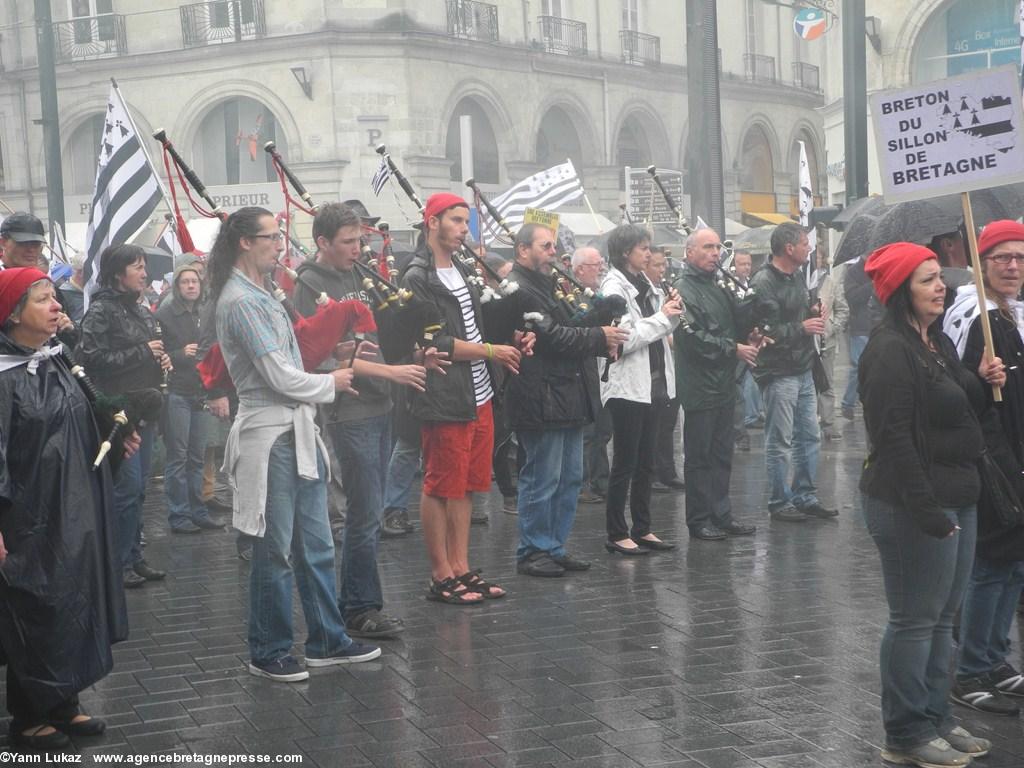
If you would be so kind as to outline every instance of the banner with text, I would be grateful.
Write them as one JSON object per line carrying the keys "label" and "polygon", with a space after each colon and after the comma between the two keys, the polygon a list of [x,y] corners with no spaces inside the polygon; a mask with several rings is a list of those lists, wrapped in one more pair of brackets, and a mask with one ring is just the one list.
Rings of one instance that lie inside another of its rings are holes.
{"label": "banner with text", "polygon": [[887,204],[963,192],[1024,181],[1024,140],[1019,77],[1016,67],[1006,66],[907,88],[874,93],[870,100],[884,197]]}

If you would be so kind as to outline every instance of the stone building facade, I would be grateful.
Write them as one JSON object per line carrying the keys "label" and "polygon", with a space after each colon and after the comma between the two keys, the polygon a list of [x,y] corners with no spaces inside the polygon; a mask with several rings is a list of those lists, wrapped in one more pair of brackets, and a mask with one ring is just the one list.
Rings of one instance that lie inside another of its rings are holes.
{"label": "stone building facade", "polygon": [[[416,217],[411,205],[387,191],[376,201],[368,184],[380,160],[373,147],[383,142],[423,196],[437,190],[463,191],[459,116],[472,117],[474,177],[492,194],[544,167],[573,158],[596,209],[617,220],[625,166],[683,169],[688,125],[684,3],[679,0],[350,0],[224,0],[191,4],[180,0],[53,0],[67,221],[87,220],[101,122],[111,78],[115,76],[143,135],[161,127],[228,210],[253,201],[280,210],[282,198],[261,146],[270,138],[317,201],[359,198],[402,230]],[[822,40],[802,41],[793,30],[793,11],[756,0],[724,0],[718,4],[727,217],[757,223],[762,213],[789,215],[796,186],[796,141],[806,142],[817,187],[825,184],[824,84],[839,61]],[[0,155],[0,200],[45,217],[46,198],[32,0],[11,0],[0,5]],[[148,143],[159,166],[159,145]]]}

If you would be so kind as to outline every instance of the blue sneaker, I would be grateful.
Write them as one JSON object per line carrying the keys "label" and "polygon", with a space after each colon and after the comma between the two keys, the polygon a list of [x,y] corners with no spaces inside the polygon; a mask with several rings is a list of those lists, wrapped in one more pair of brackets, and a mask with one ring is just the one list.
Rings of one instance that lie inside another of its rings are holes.
{"label": "blue sneaker", "polygon": [[296,682],[305,680],[309,678],[309,674],[292,655],[286,655],[274,660],[266,662],[250,661],[248,668],[251,675],[266,678],[280,682]]}
{"label": "blue sneaker", "polygon": [[363,643],[353,640],[351,644],[345,649],[325,658],[306,657],[306,666],[311,667],[321,667],[357,663],[368,661],[378,658],[381,654],[380,647]]}

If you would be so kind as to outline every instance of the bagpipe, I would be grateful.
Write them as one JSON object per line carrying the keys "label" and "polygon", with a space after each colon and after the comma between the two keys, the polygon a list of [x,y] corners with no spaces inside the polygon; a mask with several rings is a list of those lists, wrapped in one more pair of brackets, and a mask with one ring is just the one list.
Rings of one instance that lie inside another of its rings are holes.
{"label": "bagpipe", "polygon": [[[381,354],[387,363],[407,361],[417,346],[424,349],[432,345],[434,336],[443,326],[436,309],[431,303],[418,298],[411,291],[401,288],[388,278],[394,274],[394,258],[390,251],[390,227],[385,223],[380,223],[378,230],[361,224],[360,250],[365,262],[356,259],[354,267],[372,304],[372,319],[375,325],[371,330],[376,332]],[[319,207],[292,170],[288,167],[272,142],[267,142],[264,148],[271,157],[281,179],[287,207],[289,202],[296,204],[287,187],[289,183],[301,197],[306,206],[297,206],[305,212],[315,216]],[[370,233],[381,234],[384,243],[380,259],[373,251],[365,236]],[[361,308],[366,309],[362,302],[355,301]],[[360,329],[354,328],[352,332],[359,333]]]}
{"label": "bagpipe", "polygon": [[[377,330],[374,317],[361,302],[353,300],[340,302],[330,299],[323,293],[317,298],[317,312],[307,318],[300,315],[287,299],[287,295],[271,281],[272,293],[283,305],[292,323],[305,369],[311,371],[320,366],[333,352],[338,343],[351,333],[371,332]],[[162,145],[176,219],[180,222],[179,236],[185,225],[178,209],[174,178],[170,170],[173,163],[178,181],[195,211],[204,217],[224,220],[228,217],[212,197],[194,170],[189,167],[168,138],[164,129],[159,129],[153,135]],[[212,345],[197,368],[206,390],[233,388],[219,343]],[[286,167],[282,168],[275,160],[275,165],[284,186],[286,177],[295,178]],[[278,265],[293,281],[299,278],[297,273],[278,259]],[[294,242],[287,224],[282,233],[289,244]],[[299,185],[299,194],[305,200],[310,199],[307,191]],[[205,207],[196,202],[192,195],[192,190],[206,203]],[[273,141],[268,143],[267,151],[274,157]],[[286,194],[286,201],[291,199],[290,194]],[[290,220],[286,210],[286,222]]]}
{"label": "bagpipe", "polygon": [[93,461],[92,470],[98,470],[104,459],[108,460],[112,474],[116,474],[123,458],[125,438],[137,429],[148,423],[154,423],[159,419],[163,403],[161,392],[150,388],[131,391],[115,396],[108,396],[101,393],[82,366],[75,361],[62,343],[56,356],[74,378],[85,395],[93,412],[100,434],[106,434]]}
{"label": "bagpipe", "polygon": [[[516,331],[525,329],[524,314],[539,309],[526,292],[520,291],[517,283],[502,277],[479,255],[463,244],[452,255],[453,259],[462,265],[467,285],[476,292],[480,302],[485,327],[489,338],[500,343],[513,343]],[[390,174],[422,215],[425,207],[412,185],[387,151],[386,146],[382,144],[376,147],[376,152],[381,155],[389,170]]]}

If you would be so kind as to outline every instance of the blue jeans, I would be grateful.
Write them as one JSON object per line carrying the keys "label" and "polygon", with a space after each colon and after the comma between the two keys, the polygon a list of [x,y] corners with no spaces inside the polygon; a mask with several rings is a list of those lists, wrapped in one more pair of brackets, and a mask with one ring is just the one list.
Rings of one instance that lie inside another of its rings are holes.
{"label": "blue jeans", "polygon": [[740,379],[740,392],[743,404],[743,427],[753,426],[763,414],[763,404],[760,390],[755,381],[749,368],[746,368]]}
{"label": "blue jeans", "polygon": [[[788,504],[799,508],[818,502],[815,483],[820,449],[820,436],[816,412],[816,396],[811,371],[799,375],[772,378],[762,390],[765,408],[765,439],[766,471],[769,489],[769,511],[775,511]],[[788,483],[791,462],[793,466],[792,486]]]}
{"label": "blue jeans", "polygon": [[537,552],[545,552],[553,556],[565,556],[565,546],[573,524],[583,476],[583,427],[545,431],[517,430],[517,438],[525,451],[525,461],[519,472],[518,521],[520,540],[516,553],[517,560],[521,560]]}
{"label": "blue jeans", "polygon": [[292,613],[294,580],[298,588],[308,632],[305,651],[308,657],[325,658],[346,649],[353,642],[346,633],[338,607],[335,587],[334,548],[327,514],[326,467],[323,455],[318,455],[318,479],[303,479],[298,476],[293,432],[286,432],[273,444],[269,460],[265,536],[254,539],[250,581],[249,636],[250,658],[257,663],[268,663],[289,654],[293,643]]}
{"label": "blue jeans", "polygon": [[960,655],[957,671],[957,677],[977,676],[988,673],[1005,662],[1010,650],[1009,634],[1024,582],[1024,561],[998,562],[976,557],[964,599],[961,622]]}
{"label": "blue jeans", "polygon": [[889,615],[880,650],[880,669],[882,688],[882,712],[887,745],[897,749],[911,749],[948,733],[954,725],[950,712],[949,693],[952,681],[949,672],[952,656],[952,622],[963,596],[971,572],[976,536],[976,512],[974,506],[943,510],[962,529],[941,540],[920,531],[907,510],[864,495],[862,505],[866,525],[880,553]]}
{"label": "blue jeans", "polygon": [[340,565],[339,608],[343,617],[348,620],[370,609],[380,610],[383,606],[382,592],[377,563],[377,556],[380,534],[385,467],[390,454],[389,417],[384,414],[356,421],[330,424],[328,428],[337,456],[347,507]]}
{"label": "blue jeans", "polygon": [[388,464],[384,493],[383,506],[385,510],[407,510],[412,487],[414,483],[416,473],[420,465],[421,445],[419,441],[408,441],[400,437],[395,442]]}
{"label": "blue jeans", "polygon": [[122,461],[115,480],[113,498],[116,523],[116,540],[120,563],[123,569],[127,570],[143,559],[140,540],[142,521],[142,511],[150,469],[153,446],[155,438],[155,426],[150,423],[137,430],[142,441],[139,450],[131,457]]}
{"label": "blue jeans", "polygon": [[181,527],[191,522],[209,519],[209,513],[202,499],[203,474],[208,433],[211,417],[203,409],[204,397],[188,397],[171,393],[167,400],[164,441],[166,448],[165,479],[164,483],[169,524],[172,529]]}
{"label": "blue jeans", "polygon": [[852,409],[856,406],[858,399],[858,370],[859,360],[868,340],[868,336],[852,336],[848,336],[850,369],[846,389],[841,404],[844,409]]}

